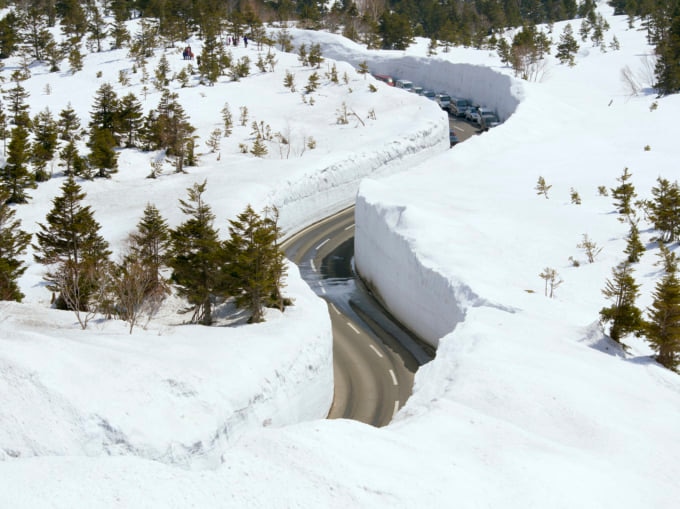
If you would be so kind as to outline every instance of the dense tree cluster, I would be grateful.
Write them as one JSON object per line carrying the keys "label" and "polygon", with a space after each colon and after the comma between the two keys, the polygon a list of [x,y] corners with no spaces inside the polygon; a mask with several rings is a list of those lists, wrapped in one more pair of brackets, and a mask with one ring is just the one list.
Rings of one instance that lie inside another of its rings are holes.
{"label": "dense tree cluster", "polygon": [[[108,243],[100,234],[100,227],[90,206],[83,204],[86,195],[71,172],[61,187],[61,194],[52,200],[53,206],[35,235],[34,260],[46,266],[45,280],[48,289],[53,292],[56,308],[73,310],[81,327],[85,329],[90,319],[97,314],[118,317],[130,323],[130,332],[145,312],[150,318],[157,310],[174,283],[178,295],[186,299],[192,312],[191,323],[211,324],[213,307],[230,299],[249,314],[251,322],[264,321],[263,307],[283,308],[291,302],[282,295],[286,270],[283,252],[279,244],[281,234],[276,210],[268,209],[260,216],[249,205],[236,219],[229,221],[229,239],[221,240],[214,225],[215,217],[204,198],[207,182],[188,188],[188,199],[180,201],[180,209],[188,218],[172,230],[156,207],[148,203],[135,232],[130,234],[127,249],[119,263],[112,262]],[[0,187],[0,300],[21,300],[23,296],[16,281],[27,270],[21,258],[30,242],[32,236],[20,229],[20,221],[14,219],[15,212],[7,202],[9,191]],[[162,274],[166,267],[172,272],[168,281]]]}
{"label": "dense tree cluster", "polygon": [[218,231],[214,225],[214,216],[209,205],[205,201],[206,181],[188,189],[188,200],[180,200],[180,208],[188,218],[170,233],[171,243],[168,264],[172,270],[172,281],[178,286],[178,293],[186,298],[193,312],[191,322],[208,324],[212,323],[212,310],[216,302],[233,296],[236,305],[248,311],[251,323],[263,321],[263,310],[264,306],[283,308],[285,301],[281,293],[285,273],[284,256],[278,243],[281,233],[278,227],[276,212],[266,211],[263,218],[249,206],[234,220],[230,220],[229,239],[219,241]]}
{"label": "dense tree cluster", "polygon": [[655,54],[657,58],[655,72],[656,82],[654,86],[662,96],[680,91],[680,0],[610,0],[609,4],[614,7],[616,14],[628,14],[631,23],[636,18],[641,19],[646,27],[649,42],[655,46]]}
{"label": "dense tree cluster", "polygon": [[[680,280],[678,276],[678,261],[675,253],[668,249],[665,243],[675,241],[680,235],[680,193],[677,182],[671,183],[660,176],[657,180],[658,185],[651,190],[652,199],[633,202],[636,192],[629,169],[625,168],[618,180],[619,185],[611,189],[615,207],[622,221],[631,224],[625,252],[627,258],[612,270],[612,279],[607,280],[602,293],[613,304],[600,310],[600,317],[602,324],[609,324],[609,337],[623,345],[622,339],[626,334],[644,335],[656,354],[657,361],[670,369],[677,370],[680,365]],[[637,262],[646,250],[639,237],[637,214],[635,207],[639,207],[658,233],[659,255],[664,272],[656,285],[651,306],[647,310],[647,319],[636,304],[640,286],[635,282],[633,264]]]}

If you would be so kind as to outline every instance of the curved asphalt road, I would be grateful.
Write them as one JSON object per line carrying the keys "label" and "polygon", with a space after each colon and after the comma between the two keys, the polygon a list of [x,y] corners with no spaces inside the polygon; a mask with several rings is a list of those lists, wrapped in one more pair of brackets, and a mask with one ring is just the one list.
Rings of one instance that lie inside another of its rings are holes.
{"label": "curved asphalt road", "polygon": [[[283,244],[287,257],[299,266],[302,276],[316,293],[327,301],[333,329],[335,396],[328,418],[349,418],[376,426],[386,425],[411,394],[414,374],[418,367],[435,357],[433,349],[419,341],[393,318],[373,297],[354,273],[352,263],[354,248],[354,208],[350,207],[311,226],[287,239]],[[463,121],[450,118],[450,128],[455,129],[461,142],[479,132],[477,128]]]}
{"label": "curved asphalt road", "polygon": [[349,418],[379,427],[389,423],[395,413],[411,394],[414,374],[418,366],[432,359],[433,351],[426,351],[413,336],[394,321],[354,276],[352,265],[354,233],[354,211],[352,207],[317,223],[288,239],[284,244],[287,257],[299,266],[302,276],[316,293],[327,301],[333,329],[335,396],[328,418]]}

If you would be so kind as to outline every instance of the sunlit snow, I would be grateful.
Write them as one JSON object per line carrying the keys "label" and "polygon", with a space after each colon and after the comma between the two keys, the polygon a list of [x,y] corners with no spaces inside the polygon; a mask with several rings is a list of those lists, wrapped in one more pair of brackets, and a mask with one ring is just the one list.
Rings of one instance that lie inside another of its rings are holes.
{"label": "sunlit snow", "polygon": [[[611,197],[599,196],[597,186],[614,187],[625,166],[630,169],[639,198],[647,198],[658,176],[678,179],[677,96],[657,99],[651,90],[630,97],[620,79],[621,67],[642,68],[641,56],[652,52],[644,33],[599,5],[622,49],[605,53],[583,42],[573,69],[551,58],[539,83],[519,82],[493,52],[459,48],[427,58],[427,39],[402,52],[372,52],[334,35],[292,30],[294,42],[319,41],[325,56],[350,62],[335,64],[350,83],[324,83],[311,106],[282,86],[286,68],[296,73],[299,89],[313,70],[302,68],[296,56],[279,53],[276,71],[207,87],[176,88],[203,143],[220,123],[219,111],[227,101],[237,120],[239,107],[247,104],[251,121],[223,140],[219,159],[203,145],[200,165],[181,175],[168,171],[157,180],[146,179],[152,154],[124,151],[112,180],[81,183],[104,233],[117,254],[148,202],[154,202],[174,226],[182,220],[177,201],[194,182],[208,181],[207,199],[225,236],[228,221],[248,204],[280,206],[284,228],[288,233],[354,201],[357,192],[356,265],[402,320],[438,348],[436,358],[417,372],[413,395],[389,426],[378,429],[353,421],[323,420],[332,396],[330,325],[325,306],[291,269],[286,292],[296,301],[285,313],[269,312],[264,325],[230,325],[225,308],[216,327],[187,326],[174,299],[147,327],[128,335],[125,323],[98,320],[81,332],[72,314],[49,310],[49,294],[42,284],[42,267],[32,262],[21,282],[25,303],[0,303],[0,508],[316,507],[673,508],[680,499],[680,377],[655,363],[643,339],[625,338],[630,352],[624,352],[598,327],[598,311],[608,303],[600,292],[613,267],[622,260],[628,227],[617,220]],[[375,71],[410,79],[423,86],[475,99],[499,112],[504,124],[448,150],[446,117],[434,103],[376,82],[376,94],[352,68],[365,59]],[[116,83],[119,69],[132,67],[124,51],[87,56],[85,69],[73,77],[37,66],[29,83],[32,114],[48,105],[55,115],[69,100],[87,123],[93,93],[105,79]],[[292,152],[286,159],[274,142],[265,160],[239,153],[238,144],[249,141],[252,119],[291,134]],[[54,178],[32,192],[32,204],[16,207],[24,229],[34,232],[64,180],[56,166]],[[634,272],[641,287],[640,308],[648,306],[659,274],[653,230],[643,221],[640,228],[647,251]],[[564,281],[552,299],[543,295],[543,268],[555,267]],[[585,233],[604,249],[592,265],[577,246]],[[345,102],[367,123],[336,124],[336,111]],[[552,186],[547,200],[533,189],[540,175]],[[168,55],[176,71],[184,65],[180,48]],[[160,93],[151,91],[144,107],[156,107]],[[256,57],[254,44],[232,50]],[[571,204],[571,188],[581,195],[582,205]],[[318,142],[314,150],[303,149],[310,135]],[[555,23],[552,38],[557,39],[565,23]],[[142,96],[138,77],[129,89]]]}

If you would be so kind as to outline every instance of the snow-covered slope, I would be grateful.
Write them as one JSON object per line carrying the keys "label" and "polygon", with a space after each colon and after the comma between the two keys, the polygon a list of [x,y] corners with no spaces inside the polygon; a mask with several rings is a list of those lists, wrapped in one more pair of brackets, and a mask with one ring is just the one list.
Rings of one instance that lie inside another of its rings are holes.
{"label": "snow-covered slope", "polygon": [[[75,456],[130,455],[189,468],[215,468],[227,448],[249,429],[283,425],[326,416],[333,394],[331,329],[326,307],[303,283],[296,268],[291,266],[285,291],[295,304],[283,313],[269,311],[266,324],[250,326],[227,305],[215,309],[216,327],[185,326],[184,304],[171,297],[152,321],[128,334],[125,322],[96,320],[81,332],[72,313],[49,309],[51,296],[42,279],[45,268],[33,261],[31,249],[24,257],[29,268],[20,281],[25,302],[0,304],[0,459],[15,463],[31,456]],[[326,60],[319,70],[302,66],[295,55],[274,51],[277,63],[274,72],[259,72],[252,63],[250,76],[234,83],[223,76],[214,87],[200,86],[195,75],[186,88],[173,78],[169,83],[196,130],[199,165],[174,174],[171,161],[165,161],[161,176],[149,180],[152,161],[164,161],[164,154],[131,149],[118,151],[118,171],[111,178],[79,182],[117,260],[147,203],[154,203],[172,227],[184,220],[178,204],[194,183],[207,181],[205,199],[216,215],[215,225],[225,237],[229,222],[250,203],[257,210],[269,205],[279,206],[281,228],[288,233],[352,203],[361,177],[400,171],[448,148],[446,116],[430,102],[383,86],[371,93],[372,78],[361,76],[347,63]],[[174,75],[191,63],[181,59],[181,48],[171,48],[148,59],[145,72],[135,67],[124,49],[86,55],[84,69],[72,75],[65,60],[59,73],[51,73],[40,62],[31,65],[31,77],[21,84],[28,91],[31,116],[48,107],[55,118],[69,103],[87,127],[95,93],[103,83],[112,83],[119,98],[132,91],[142,103],[145,112],[156,107],[162,94],[143,75],[152,75],[163,53]],[[24,231],[36,232],[65,180],[56,159],[50,168],[53,178],[30,191],[30,204],[15,207]],[[241,145],[253,145],[253,122],[273,134],[265,142],[270,153],[261,159],[242,151]],[[221,110],[227,105],[233,117],[233,134],[221,138],[217,152],[210,152],[205,144],[214,129],[224,127]],[[253,46],[230,48],[234,58],[258,59],[258,51]],[[313,94],[300,93],[313,71],[320,75],[320,88]],[[293,73],[299,90],[294,93],[284,87],[285,72]],[[18,60],[9,58],[4,64],[7,73],[17,68]],[[350,111],[348,124],[337,123],[341,110]],[[191,40],[194,53],[200,53],[201,41]],[[329,79],[332,66],[338,74],[338,82]],[[130,83],[120,84],[119,75],[126,75]],[[88,153],[83,139],[79,149]]]}
{"label": "snow-covered slope", "polygon": [[225,327],[179,326],[171,321],[129,334],[125,322],[97,321],[83,331],[75,329],[73,314],[0,301],[2,335],[0,342],[0,459],[14,461],[33,456],[77,456],[130,455],[193,468],[217,467],[226,446],[251,428],[275,426],[324,417],[332,401],[333,384],[330,324],[324,303],[318,300],[292,267],[289,290],[297,303],[282,313],[269,311],[264,324]]}

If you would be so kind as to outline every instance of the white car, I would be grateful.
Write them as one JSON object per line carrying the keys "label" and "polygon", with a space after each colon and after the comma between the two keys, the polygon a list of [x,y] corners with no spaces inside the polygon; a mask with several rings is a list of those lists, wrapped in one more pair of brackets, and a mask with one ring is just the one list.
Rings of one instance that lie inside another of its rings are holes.
{"label": "white car", "polygon": [[413,88],[414,85],[412,81],[400,79],[396,81],[396,87],[399,88],[409,91]]}
{"label": "white car", "polygon": [[486,108],[480,108],[475,109],[471,109],[466,116],[469,120],[478,125],[484,129],[488,129],[496,126],[500,124],[500,122],[497,116],[493,110]]}
{"label": "white car", "polygon": [[435,95],[435,100],[440,107],[445,110],[448,110],[449,104],[451,100],[451,98],[448,94],[444,93],[439,93]]}

